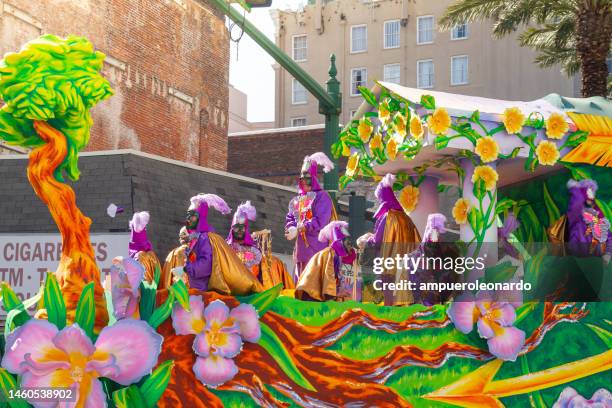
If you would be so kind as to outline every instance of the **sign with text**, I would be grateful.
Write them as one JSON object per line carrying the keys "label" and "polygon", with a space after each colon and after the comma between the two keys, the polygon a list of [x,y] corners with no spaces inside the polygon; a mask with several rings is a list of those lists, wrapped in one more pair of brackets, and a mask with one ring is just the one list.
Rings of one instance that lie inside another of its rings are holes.
{"label": "sign with text", "polygon": [[[0,234],[0,281],[7,282],[22,301],[36,295],[45,278],[46,271],[55,271],[61,259],[62,242],[60,234]],[[113,258],[117,256],[127,256],[130,233],[92,233],[90,237],[94,251],[96,261],[101,271],[103,282],[111,266]],[[4,309],[0,306],[0,314],[3,318],[6,313]]]}

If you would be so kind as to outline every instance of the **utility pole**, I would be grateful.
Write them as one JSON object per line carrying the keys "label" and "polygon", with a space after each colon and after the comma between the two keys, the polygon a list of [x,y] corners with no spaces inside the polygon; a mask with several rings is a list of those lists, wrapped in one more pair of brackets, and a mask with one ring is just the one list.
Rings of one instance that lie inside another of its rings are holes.
{"label": "utility pole", "polygon": [[339,116],[342,104],[341,99],[340,84],[336,77],[337,73],[335,62],[335,56],[331,54],[329,73],[330,77],[326,83],[328,89],[325,89],[290,57],[285,53],[237,10],[230,5],[226,0],[196,0],[203,4],[211,4],[221,12],[225,14],[259,45],[281,66],[300,83],[319,101],[319,112],[325,116],[324,152],[336,164],[335,169],[324,175],[324,188],[334,197],[338,187],[338,179],[337,162],[331,154],[331,147],[339,132]]}

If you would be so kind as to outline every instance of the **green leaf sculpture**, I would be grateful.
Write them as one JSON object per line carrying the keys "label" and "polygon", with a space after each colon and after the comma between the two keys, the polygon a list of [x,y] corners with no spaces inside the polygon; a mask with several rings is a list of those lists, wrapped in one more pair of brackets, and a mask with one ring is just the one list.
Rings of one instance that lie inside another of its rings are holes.
{"label": "green leaf sculpture", "polygon": [[44,288],[44,306],[47,312],[48,321],[56,325],[59,330],[63,329],[66,325],[66,308],[63,296],[54,273],[48,272],[46,278]]}
{"label": "green leaf sculpture", "polygon": [[282,342],[270,327],[261,321],[261,328],[262,336],[258,343],[261,346],[268,352],[290,379],[303,388],[308,390],[315,391],[315,389],[299,370],[293,361]]}
{"label": "green leaf sculpture", "polygon": [[92,282],[85,286],[77,305],[75,321],[81,329],[83,329],[88,336],[93,339],[93,334],[95,319],[95,310],[94,287],[94,283]]}
{"label": "green leaf sculpture", "polygon": [[68,143],[68,152],[64,160],[55,173],[56,179],[63,181],[63,170],[71,180],[77,180],[80,174],[77,164],[77,153],[88,144],[92,120],[88,110],[96,104],[112,95],[110,84],[100,74],[105,55],[93,49],[93,45],[83,37],[70,36],[65,39],[52,35],[45,35],[26,44],[19,53],[8,53],[0,63],[0,97],[6,103],[0,110],[0,138],[11,144],[27,147],[36,147],[44,144],[34,129],[33,124],[35,120],[45,121],[65,135]]}
{"label": "green leaf sculpture", "polygon": [[140,393],[144,401],[144,405],[148,408],[154,408],[164,392],[169,382],[174,367],[174,363],[172,360],[168,360],[159,365],[148,378],[144,381],[140,387]]}
{"label": "green leaf sculpture", "polygon": [[282,284],[279,284],[263,292],[243,297],[238,297],[238,300],[242,303],[248,303],[255,307],[260,317],[262,317],[271,306],[272,304],[280,294],[282,290]]}

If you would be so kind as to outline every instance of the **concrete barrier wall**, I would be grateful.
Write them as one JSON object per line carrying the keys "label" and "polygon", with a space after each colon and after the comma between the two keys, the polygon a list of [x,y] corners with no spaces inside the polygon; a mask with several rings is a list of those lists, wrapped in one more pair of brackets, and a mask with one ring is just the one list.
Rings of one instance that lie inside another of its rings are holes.
{"label": "concrete barrier wall", "polygon": [[[149,237],[159,257],[163,260],[170,249],[178,244],[178,231],[182,225],[189,202],[189,198],[198,193],[214,193],[224,198],[233,209],[242,201],[251,200],[258,210],[258,217],[251,229],[256,230],[266,228],[272,229],[273,251],[290,255],[293,246],[283,238],[284,221],[288,203],[295,193],[295,189],[254,179],[183,163],[131,150],[107,152],[85,153],[79,158],[79,166],[82,172],[81,179],[73,184],[80,209],[92,219],[91,232],[119,232],[128,230],[128,222],[133,212],[146,210],[150,212]],[[0,233],[16,233],[57,232],[57,228],[46,207],[35,195],[26,177],[27,156],[2,156],[0,158]],[[230,229],[231,215],[224,216],[212,210],[209,215],[209,221],[218,233],[225,237]],[[106,214],[106,208],[111,202],[124,207],[126,211],[113,219]]]}

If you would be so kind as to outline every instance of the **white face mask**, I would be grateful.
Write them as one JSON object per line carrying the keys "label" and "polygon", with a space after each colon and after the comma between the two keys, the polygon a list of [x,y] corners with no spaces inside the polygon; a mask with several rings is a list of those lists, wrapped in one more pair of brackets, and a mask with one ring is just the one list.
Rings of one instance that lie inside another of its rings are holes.
{"label": "white face mask", "polygon": [[434,229],[433,229],[431,233],[430,238],[432,242],[438,242],[439,235],[438,230]]}
{"label": "white face mask", "polygon": [[592,188],[588,188],[587,191],[587,198],[591,200],[593,200],[595,197],[595,193]]}

